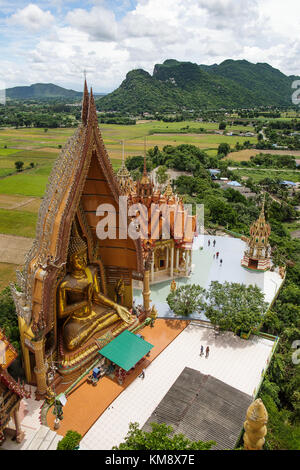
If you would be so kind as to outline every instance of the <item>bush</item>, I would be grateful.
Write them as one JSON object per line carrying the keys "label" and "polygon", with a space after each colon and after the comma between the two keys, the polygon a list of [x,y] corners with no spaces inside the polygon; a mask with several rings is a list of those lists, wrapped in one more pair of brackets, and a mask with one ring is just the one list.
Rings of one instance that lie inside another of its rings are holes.
{"label": "bush", "polygon": [[82,435],[75,431],[69,430],[64,437],[58,444],[57,446],[57,450],[75,450],[79,445],[81,438],[82,440]]}

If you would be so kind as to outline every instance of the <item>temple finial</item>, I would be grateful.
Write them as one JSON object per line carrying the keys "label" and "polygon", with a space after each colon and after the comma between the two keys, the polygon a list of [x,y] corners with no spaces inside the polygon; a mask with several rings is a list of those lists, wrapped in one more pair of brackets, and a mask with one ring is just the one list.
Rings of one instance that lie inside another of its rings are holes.
{"label": "temple finial", "polygon": [[85,77],[84,86],[83,98],[82,105],[82,113],[81,115],[83,124],[86,125],[87,121],[88,112],[89,108],[89,96],[86,79],[86,75]]}
{"label": "temple finial", "polygon": [[92,88],[91,86],[89,102],[88,115],[87,122],[93,122],[98,123],[98,119],[97,114],[96,107],[93,93]]}
{"label": "temple finial", "polygon": [[244,441],[244,450],[262,450],[263,446],[265,442],[265,436],[267,433],[267,429],[266,425],[268,421],[268,414],[264,404],[261,399],[256,399],[249,407],[247,411],[246,418],[244,425],[245,432],[243,437]]}
{"label": "temple finial", "polygon": [[146,138],[144,138],[144,166],[143,175],[146,176],[147,176],[147,172],[146,159]]}

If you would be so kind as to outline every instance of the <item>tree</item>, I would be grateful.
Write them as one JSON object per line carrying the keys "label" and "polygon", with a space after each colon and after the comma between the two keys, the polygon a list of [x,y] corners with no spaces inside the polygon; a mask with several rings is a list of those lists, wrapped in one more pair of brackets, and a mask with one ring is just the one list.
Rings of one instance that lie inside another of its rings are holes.
{"label": "tree", "polygon": [[157,169],[156,176],[157,181],[160,185],[165,184],[168,178],[167,169],[165,166],[161,166]]}
{"label": "tree", "polygon": [[219,126],[219,130],[225,130],[226,128],[226,122],[220,122]]}
{"label": "tree", "polygon": [[230,145],[227,143],[221,143],[218,148],[218,155],[222,155],[221,154],[225,156],[230,152]]}
{"label": "tree", "polygon": [[24,162],[20,161],[16,161],[15,164],[15,166],[18,172],[21,172],[23,170]]}
{"label": "tree", "polygon": [[194,285],[185,285],[178,288],[173,292],[170,293],[166,299],[170,308],[176,315],[186,317],[194,313],[201,313],[204,305],[204,299],[205,289],[198,285],[192,284]]}
{"label": "tree", "polygon": [[251,329],[259,326],[262,320],[262,313],[267,309],[267,304],[264,300],[264,293],[256,286],[251,285],[247,287],[243,284],[226,282],[222,284],[217,281],[212,281],[206,295],[207,301],[204,313],[213,325],[217,325],[223,330],[231,330],[237,334],[242,331],[250,331]]}
{"label": "tree", "polygon": [[173,434],[173,428],[163,423],[160,424],[156,423],[151,423],[152,431],[146,432],[141,430],[138,423],[129,423],[129,430],[124,442],[118,446],[114,446],[112,450],[209,450],[216,443],[212,441],[205,442],[201,441],[196,441],[194,442],[190,440],[182,434]]}
{"label": "tree", "polygon": [[80,441],[82,438],[81,434],[80,434],[76,431],[69,430],[66,434],[61,441],[58,442],[57,446],[57,450],[75,450],[79,445]]}

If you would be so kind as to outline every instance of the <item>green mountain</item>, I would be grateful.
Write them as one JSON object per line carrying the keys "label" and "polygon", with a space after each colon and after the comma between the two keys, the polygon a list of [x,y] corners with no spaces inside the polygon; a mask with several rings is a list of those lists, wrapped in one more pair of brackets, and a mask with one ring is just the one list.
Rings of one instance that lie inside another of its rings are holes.
{"label": "green mountain", "polygon": [[72,99],[81,98],[82,94],[81,92],[77,92],[73,90],[69,90],[53,84],[49,83],[49,84],[38,83],[28,86],[20,86],[6,89],[6,97],[13,99],[28,99],[63,98],[68,98]]}
{"label": "green mountain", "polygon": [[124,111],[133,113],[163,111],[179,111],[183,108],[190,109],[245,107],[272,105],[278,106],[291,105],[291,97],[292,93],[291,84],[297,77],[289,77],[267,64],[261,63],[253,64],[245,60],[227,60],[218,65],[216,64],[209,66],[169,59],[162,64],[156,64],[152,75],[141,69],[130,71],[118,89],[98,100],[97,99],[98,109],[106,111]]}

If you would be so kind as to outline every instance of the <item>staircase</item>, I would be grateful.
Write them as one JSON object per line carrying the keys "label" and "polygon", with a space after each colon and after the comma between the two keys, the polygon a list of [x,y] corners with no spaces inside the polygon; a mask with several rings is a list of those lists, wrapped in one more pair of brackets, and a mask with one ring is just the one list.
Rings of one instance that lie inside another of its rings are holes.
{"label": "staircase", "polygon": [[58,442],[63,438],[59,435],[54,431],[52,431],[48,426],[41,425],[40,427],[29,441],[22,450],[56,450]]}

